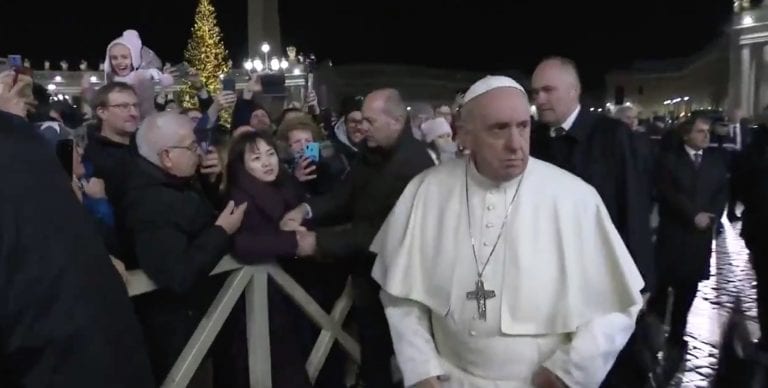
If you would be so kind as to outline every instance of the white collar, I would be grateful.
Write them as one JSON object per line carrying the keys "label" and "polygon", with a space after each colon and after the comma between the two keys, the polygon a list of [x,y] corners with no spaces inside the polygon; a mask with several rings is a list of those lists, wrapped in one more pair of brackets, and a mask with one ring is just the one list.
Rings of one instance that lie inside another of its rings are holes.
{"label": "white collar", "polygon": [[510,187],[516,187],[517,184],[522,176],[522,174],[512,179],[512,180],[500,183],[493,181],[482,175],[477,169],[474,161],[471,156],[468,156],[469,170],[469,180],[483,190],[493,190],[497,189],[504,190]]}
{"label": "white collar", "polygon": [[[581,107],[579,104],[576,108],[569,116],[559,127],[563,128],[566,132],[570,130],[574,123],[580,111]],[[555,129],[558,126],[551,128],[550,134],[553,136],[555,135]]]}
{"label": "white collar", "polygon": [[703,150],[701,150],[697,151],[693,149],[686,144],[684,147],[686,151],[689,155],[692,159],[693,158],[695,154],[703,155]]}

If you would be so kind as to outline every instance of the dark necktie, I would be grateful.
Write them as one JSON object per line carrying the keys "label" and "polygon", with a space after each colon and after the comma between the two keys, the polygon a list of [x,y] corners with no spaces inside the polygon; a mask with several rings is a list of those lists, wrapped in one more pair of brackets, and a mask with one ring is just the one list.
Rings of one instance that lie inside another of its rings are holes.
{"label": "dark necktie", "polygon": [[693,159],[695,167],[698,168],[700,165],[702,160],[702,156],[701,152],[697,152],[693,154]]}

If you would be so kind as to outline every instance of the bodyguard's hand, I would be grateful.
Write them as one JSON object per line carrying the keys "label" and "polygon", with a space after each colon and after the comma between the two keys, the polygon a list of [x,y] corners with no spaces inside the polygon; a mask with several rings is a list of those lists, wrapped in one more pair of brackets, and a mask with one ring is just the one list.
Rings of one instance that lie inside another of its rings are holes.
{"label": "bodyguard's hand", "polygon": [[286,213],[280,223],[281,230],[286,231],[295,231],[303,229],[301,225],[307,216],[307,211],[306,206],[303,204],[296,208]]}
{"label": "bodyguard's hand", "polygon": [[568,388],[562,380],[550,370],[544,367],[540,367],[534,374],[532,381],[534,388]]}
{"label": "bodyguard's hand", "polygon": [[307,231],[296,231],[298,246],[297,251],[297,255],[301,257],[313,256],[316,252],[317,247],[316,242],[316,233]]}
{"label": "bodyguard's hand", "polygon": [[239,228],[242,222],[247,205],[247,202],[235,207],[234,201],[229,201],[225,209],[223,210],[215,224],[216,225],[222,227],[228,235],[234,234]]}
{"label": "bodyguard's hand", "polygon": [[212,146],[208,145],[210,147],[206,154],[203,156],[202,161],[200,167],[200,173],[209,177],[210,181],[214,182],[218,176],[222,171],[220,159],[218,153]]}

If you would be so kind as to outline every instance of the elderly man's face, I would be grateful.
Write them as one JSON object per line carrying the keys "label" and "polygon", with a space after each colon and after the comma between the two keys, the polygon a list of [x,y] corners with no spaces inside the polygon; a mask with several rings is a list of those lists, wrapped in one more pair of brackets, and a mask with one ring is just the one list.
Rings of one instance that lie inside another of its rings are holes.
{"label": "elderly man's face", "polygon": [[634,109],[625,109],[617,112],[617,118],[628,125],[630,129],[635,130],[638,126],[638,112]]}
{"label": "elderly man's face", "polygon": [[578,105],[579,99],[578,85],[572,74],[563,66],[556,61],[545,61],[540,64],[535,71],[532,78],[532,95],[534,103],[537,109],[539,120],[544,123],[551,126],[556,126],[561,125],[565,121]]}
{"label": "elderly man's face", "polygon": [[466,145],[470,152],[479,172],[489,179],[498,182],[508,181],[522,174],[526,168],[529,159],[530,123],[530,110],[526,96],[519,90],[506,87],[491,90],[475,98],[468,103],[472,106],[466,106],[466,115],[462,114],[464,122],[462,129],[465,133]]}
{"label": "elderly man's face", "polygon": [[364,127],[367,133],[366,139],[369,147],[377,147],[389,148],[393,146],[402,131],[403,125],[402,121],[388,115],[385,109],[384,97],[377,94],[372,94],[365,98],[362,111]]}
{"label": "elderly man's face", "polygon": [[190,120],[185,120],[179,124],[183,126],[180,130],[176,142],[167,147],[165,153],[165,159],[161,161],[166,170],[173,175],[180,177],[192,177],[196,172],[201,159],[200,150],[193,130],[194,126]]}

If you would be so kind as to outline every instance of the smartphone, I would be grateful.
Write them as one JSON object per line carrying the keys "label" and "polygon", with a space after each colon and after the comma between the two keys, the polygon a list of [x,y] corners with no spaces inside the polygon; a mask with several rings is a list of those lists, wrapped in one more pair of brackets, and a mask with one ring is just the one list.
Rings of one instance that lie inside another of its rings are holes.
{"label": "smartphone", "polygon": [[10,68],[14,70],[15,73],[12,85],[15,86],[18,80],[18,76],[23,68],[23,63],[21,55],[8,55],[8,64]]}
{"label": "smartphone", "polygon": [[74,139],[63,139],[56,142],[56,153],[60,163],[69,177],[73,177],[73,170],[74,148]]}
{"label": "smartphone", "polygon": [[196,140],[200,147],[200,149],[203,154],[207,154],[211,147],[212,141],[212,128],[207,128],[205,129],[196,129],[195,132]]}
{"label": "smartphone", "polygon": [[262,86],[262,94],[269,96],[283,96],[287,94],[285,83],[285,75],[280,73],[269,73],[260,75],[260,79]]}
{"label": "smartphone", "polygon": [[229,91],[234,93],[236,90],[236,83],[235,79],[230,77],[227,77],[222,80],[222,89],[225,91]]}
{"label": "smartphone", "polygon": [[306,145],[304,151],[303,155],[315,163],[319,162],[320,158],[320,144],[316,142],[313,142]]}

